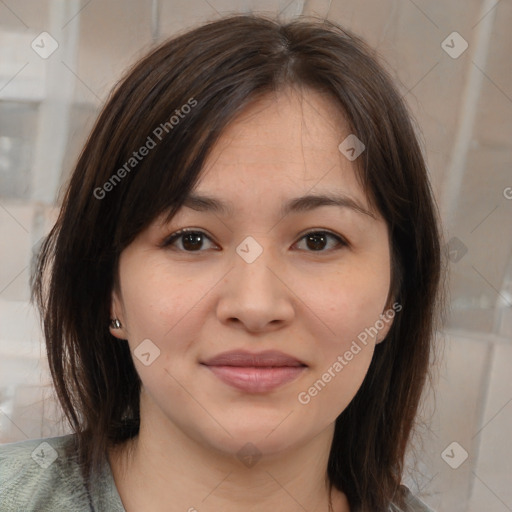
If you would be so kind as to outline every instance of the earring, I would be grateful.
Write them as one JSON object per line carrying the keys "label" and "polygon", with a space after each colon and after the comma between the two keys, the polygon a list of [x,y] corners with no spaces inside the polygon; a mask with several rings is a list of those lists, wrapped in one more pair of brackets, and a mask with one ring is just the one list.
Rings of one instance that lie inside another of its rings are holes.
{"label": "earring", "polygon": [[122,326],[120,322],[117,318],[113,318],[115,319],[111,319],[111,327],[115,329],[120,329]]}

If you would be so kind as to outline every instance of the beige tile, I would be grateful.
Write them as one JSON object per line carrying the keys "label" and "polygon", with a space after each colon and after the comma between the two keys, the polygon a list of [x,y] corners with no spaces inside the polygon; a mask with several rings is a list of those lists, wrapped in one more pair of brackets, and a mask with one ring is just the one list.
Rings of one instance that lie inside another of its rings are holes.
{"label": "beige tile", "polygon": [[252,13],[275,16],[280,12],[283,19],[288,19],[299,13],[302,2],[297,0],[211,0],[207,2],[203,0],[176,0],[172,2],[160,2],[160,30],[162,39],[196,26],[207,21],[212,21],[226,15],[240,13]]}
{"label": "beige tile", "polygon": [[[425,426],[419,430],[423,439],[416,438],[415,445],[418,451],[415,459],[411,455],[409,460],[417,460],[417,469],[410,477],[420,481],[420,496],[438,512],[466,512],[466,506],[470,488],[472,467],[478,445],[473,437],[479,427],[480,409],[480,402],[489,352],[489,347],[486,342],[451,333],[446,335],[444,360],[439,369],[439,378],[434,392],[429,394],[423,408],[422,418]],[[456,469],[451,468],[440,455],[452,442],[456,442],[469,453],[469,457]]]}
{"label": "beige tile", "polygon": [[479,444],[474,467],[474,483],[470,503],[469,512],[479,512],[483,510],[494,510],[499,511],[512,509],[512,447],[511,439],[512,425],[512,381],[510,377],[510,370],[512,366],[512,344],[500,344],[495,347],[489,376],[490,380],[484,397],[485,405],[477,435],[475,439]]}
{"label": "beige tile", "polygon": [[206,2],[203,0],[178,0],[171,2],[162,2],[160,5],[160,34],[162,39],[167,38],[177,33],[193,28],[206,21],[213,21],[219,17],[219,12],[222,12],[227,6],[214,2]]}
{"label": "beige tile", "polygon": [[508,2],[498,2],[495,11],[495,21],[492,33],[490,50],[486,64],[476,60],[475,64],[482,68],[486,76],[483,81],[482,95],[479,101],[477,118],[475,128],[474,139],[481,145],[492,148],[512,148],[512,142],[510,134],[512,133],[512,66],[510,66],[510,49],[512,45],[512,33],[509,28],[512,21],[512,4]]}
{"label": "beige tile", "polygon": [[31,234],[34,209],[33,205],[17,201],[8,201],[1,198],[0,203],[0,254],[2,254],[2,263],[0,267],[0,295],[5,300],[26,300],[29,296],[28,280],[29,276],[28,270],[30,262],[32,238]]}
{"label": "beige tile", "polygon": [[66,150],[63,160],[62,165],[61,182],[67,182],[70,176],[73,171],[85,143],[93,127],[100,110],[92,104],[81,104],[74,104],[71,108],[69,122],[69,132]]}
{"label": "beige tile", "polygon": [[77,81],[75,89],[75,100],[79,102],[99,104],[94,94],[105,100],[111,88],[120,78],[125,69],[148,50],[151,42],[151,27],[150,23],[151,5],[151,0],[104,0],[100,2],[92,2],[84,7],[80,15],[79,43],[76,67],[75,72],[84,83]]}
{"label": "beige tile", "polygon": [[453,222],[449,227],[450,235],[459,238],[469,251],[457,263],[450,263],[451,280],[450,289],[452,299],[458,303],[466,303],[466,307],[473,309],[478,308],[489,309],[495,306],[508,269],[512,247],[511,225],[512,213],[512,202],[504,197],[503,190],[511,182],[510,163],[512,156],[512,151],[478,148],[470,152],[465,176],[458,194],[457,212]]}
{"label": "beige tile", "polygon": [[5,0],[0,3],[0,26],[12,30],[24,30],[28,27],[39,32],[46,30],[49,19],[49,12],[48,8],[50,4],[50,0]]}

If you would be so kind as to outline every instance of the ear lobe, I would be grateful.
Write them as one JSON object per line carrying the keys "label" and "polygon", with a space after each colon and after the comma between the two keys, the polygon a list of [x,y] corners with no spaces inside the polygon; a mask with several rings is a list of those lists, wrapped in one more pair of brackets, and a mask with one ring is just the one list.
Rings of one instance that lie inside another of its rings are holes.
{"label": "ear lobe", "polygon": [[[110,313],[109,330],[112,335],[117,338],[123,340],[127,339],[125,327],[124,317],[122,313],[123,309],[120,301],[115,291],[113,291],[112,294]],[[113,321],[117,320],[117,322]]]}

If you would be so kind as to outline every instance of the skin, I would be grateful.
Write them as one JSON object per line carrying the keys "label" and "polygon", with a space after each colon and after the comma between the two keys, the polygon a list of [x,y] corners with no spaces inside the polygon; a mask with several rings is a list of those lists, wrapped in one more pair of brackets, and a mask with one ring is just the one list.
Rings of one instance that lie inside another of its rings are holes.
{"label": "skin", "polygon": [[[134,362],[142,381],[140,435],[108,455],[118,490],[127,511],[266,511],[270,510],[324,512],[329,511],[326,469],[336,418],[353,398],[367,373],[376,342],[374,338],[306,405],[296,398],[324,374],[365,328],[372,326],[389,306],[386,302],[390,285],[390,249],[386,221],[373,211],[373,217],[348,208],[324,206],[308,211],[278,214],[284,201],[309,193],[339,192],[349,196],[369,211],[364,192],[356,179],[354,165],[337,148],[350,132],[333,101],[317,92],[289,90],[270,95],[252,104],[229,125],[210,155],[194,192],[233,202],[233,215],[198,211],[184,206],[167,225],[159,217],[122,252],[119,265],[120,287],[112,293],[111,316],[120,320],[122,328],[110,330],[114,336],[128,340],[132,352],[147,338],[159,349],[161,354],[147,367],[135,356]],[[199,362],[233,348],[259,351],[276,348],[302,361],[308,366],[297,379],[262,395],[244,392],[225,384]],[[171,234],[185,227],[206,233],[195,252],[182,236],[171,246],[161,247],[162,242]],[[254,262],[248,264],[235,250],[247,236],[252,236],[264,250]],[[318,250],[303,235],[324,230],[344,238],[350,245],[342,245],[330,237]],[[235,454],[250,441],[262,457],[252,468],[242,464]],[[344,493],[335,490],[332,495],[335,512],[350,510]],[[392,324],[389,320],[376,338],[383,339]]]}

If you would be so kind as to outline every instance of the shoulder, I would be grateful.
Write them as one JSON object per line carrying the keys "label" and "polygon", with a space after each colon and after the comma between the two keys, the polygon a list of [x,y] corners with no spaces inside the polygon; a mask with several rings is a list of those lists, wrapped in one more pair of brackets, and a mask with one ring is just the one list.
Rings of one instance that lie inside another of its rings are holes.
{"label": "shoulder", "polygon": [[86,493],[80,473],[79,466],[73,457],[74,435],[30,440],[0,446],[0,509],[7,511],[58,510],[71,505],[71,498],[75,504],[84,501]]}
{"label": "shoulder", "polygon": [[82,476],[78,460],[74,433],[64,436],[49,438],[29,440],[15,443],[0,445],[0,510],[7,512],[46,512],[61,510],[87,511],[91,510],[91,500]]}
{"label": "shoulder", "polygon": [[405,485],[401,485],[400,488],[404,496],[405,508],[401,508],[396,505],[392,504],[388,512],[435,512],[430,508],[418,498],[412,494],[410,490]]}

